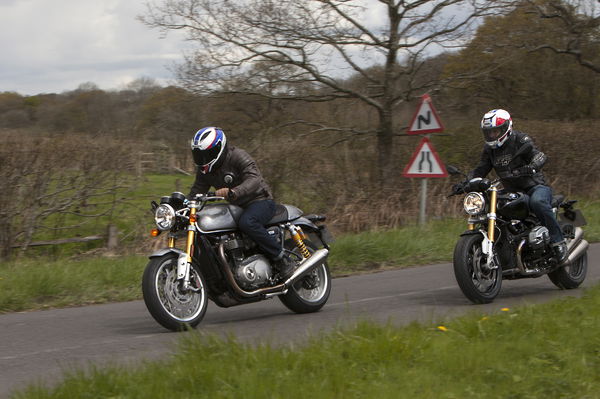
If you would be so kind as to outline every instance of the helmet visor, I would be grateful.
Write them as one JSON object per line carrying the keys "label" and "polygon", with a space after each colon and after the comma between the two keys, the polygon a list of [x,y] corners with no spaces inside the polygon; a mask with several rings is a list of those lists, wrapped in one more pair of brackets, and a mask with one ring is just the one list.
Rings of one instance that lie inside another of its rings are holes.
{"label": "helmet visor", "polygon": [[482,129],[485,140],[485,141],[489,142],[493,142],[501,138],[506,131],[506,127],[504,126],[500,126],[502,127],[488,128],[484,128]]}
{"label": "helmet visor", "polygon": [[196,165],[200,166],[204,166],[208,165],[216,160],[220,154],[223,143],[220,141],[212,147],[204,150],[197,148],[192,149],[193,158]]}

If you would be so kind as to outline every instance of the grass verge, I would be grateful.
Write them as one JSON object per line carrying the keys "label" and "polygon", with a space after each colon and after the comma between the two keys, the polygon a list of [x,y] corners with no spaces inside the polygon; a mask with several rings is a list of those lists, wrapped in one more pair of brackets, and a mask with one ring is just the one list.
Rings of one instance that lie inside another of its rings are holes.
{"label": "grass verge", "polygon": [[294,347],[254,346],[240,343],[233,338],[224,339],[192,333],[184,336],[175,355],[162,362],[148,362],[134,369],[119,367],[72,373],[55,390],[37,386],[13,396],[21,399],[44,398],[160,398],[176,396],[186,398],[455,398],[597,398],[600,387],[600,286],[587,291],[581,299],[569,298],[541,305],[521,307],[486,316],[473,314],[438,325],[412,324],[402,328],[389,324],[384,326],[365,321],[353,328],[315,336],[305,345]]}
{"label": "grass verge", "polygon": [[68,260],[45,262],[37,260],[31,260],[5,263],[0,265],[0,312],[17,311],[99,303],[131,300],[141,298],[140,281],[147,259],[140,256],[128,256],[119,258],[99,257],[90,258],[83,260]]}

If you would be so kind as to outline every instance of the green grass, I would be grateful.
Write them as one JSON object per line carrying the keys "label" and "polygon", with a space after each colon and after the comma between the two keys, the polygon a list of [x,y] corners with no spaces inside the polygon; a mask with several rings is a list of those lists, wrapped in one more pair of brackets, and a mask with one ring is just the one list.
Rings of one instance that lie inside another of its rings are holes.
{"label": "green grass", "polygon": [[234,338],[224,339],[192,332],[183,336],[177,352],[171,357],[160,362],[147,362],[135,368],[118,367],[71,373],[55,390],[38,386],[13,396],[21,399],[44,398],[258,398],[553,398],[599,398],[600,392],[600,287],[595,287],[579,299],[569,298],[541,305],[510,309],[491,315],[473,314],[439,324],[413,324],[403,327],[384,325],[363,321],[353,328],[313,336],[305,345],[283,347],[257,346],[241,343]]}
{"label": "green grass", "polygon": [[464,220],[449,219],[429,222],[425,227],[411,226],[399,229],[344,235],[337,237],[332,247],[330,262],[335,272],[340,274],[416,265],[450,261],[457,237],[466,229]]}
{"label": "green grass", "polygon": [[148,258],[137,256],[126,256],[117,258],[101,257],[88,258],[84,260],[64,260],[45,262],[34,260],[4,263],[0,265],[0,313],[5,312],[89,304],[132,300],[141,298],[141,277]]}

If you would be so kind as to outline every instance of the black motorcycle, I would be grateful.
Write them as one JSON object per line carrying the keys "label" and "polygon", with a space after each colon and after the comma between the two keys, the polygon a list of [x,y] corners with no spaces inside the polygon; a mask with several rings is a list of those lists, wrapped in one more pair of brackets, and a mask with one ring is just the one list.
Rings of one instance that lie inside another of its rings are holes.
{"label": "black motorcycle", "polygon": [[574,209],[575,200],[566,201],[564,195],[553,196],[552,206],[567,241],[568,256],[565,261],[559,263],[550,245],[550,237],[548,229],[542,225],[529,208],[529,197],[523,193],[500,190],[500,180],[478,179],[468,180],[466,176],[453,166],[446,166],[450,175],[463,175],[466,180],[454,186],[450,196],[464,194],[464,210],[469,215],[468,228],[461,236],[455,247],[453,259],[454,272],[458,285],[465,296],[474,303],[491,303],[500,292],[502,279],[515,279],[547,275],[556,286],[562,289],[576,289],[585,279],[587,272],[587,251],[589,244],[583,237],[582,227],[586,223],[581,211]]}
{"label": "black motorcycle", "polygon": [[[223,202],[211,203],[224,199],[211,193],[198,195],[189,202],[182,193],[176,192],[162,198],[159,204],[153,201],[152,205],[157,229],[152,230],[155,237],[162,232],[168,232],[167,247],[152,254],[143,276],[142,287],[144,301],[150,313],[157,322],[166,328],[174,331],[197,326],[204,317],[209,299],[222,308],[259,301],[277,296],[286,307],[297,313],[315,312],[322,308],[329,298],[331,287],[331,278],[327,261],[329,244],[332,239],[324,224],[325,216],[305,215],[295,206],[277,204],[275,215],[267,225],[269,234],[273,235],[297,265],[294,271],[288,278],[281,275],[277,265],[272,264],[253,241],[238,229],[237,223],[243,211],[241,207]],[[176,239],[183,239],[184,245],[183,250],[176,247]]]}

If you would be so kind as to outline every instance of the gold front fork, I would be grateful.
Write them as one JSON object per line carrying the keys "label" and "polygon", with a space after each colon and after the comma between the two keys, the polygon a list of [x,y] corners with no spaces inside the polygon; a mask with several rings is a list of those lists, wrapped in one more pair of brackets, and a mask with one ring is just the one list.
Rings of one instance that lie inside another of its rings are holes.
{"label": "gold front fork", "polygon": [[195,237],[195,232],[194,225],[196,221],[196,217],[197,209],[195,206],[190,207],[189,222],[187,237],[186,246],[187,261],[190,265],[192,261],[193,245]]}
{"label": "gold front fork", "polygon": [[490,207],[488,217],[488,237],[489,241],[494,242],[495,238],[496,211],[497,203],[497,188],[493,186],[490,190]]}

